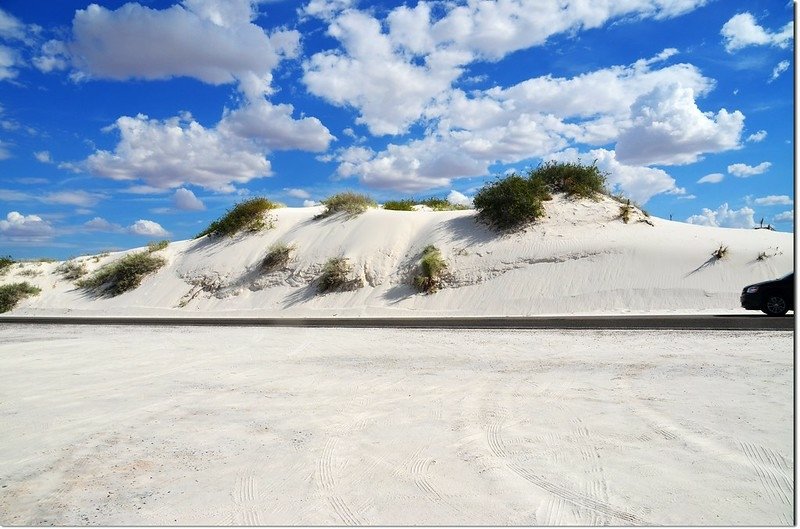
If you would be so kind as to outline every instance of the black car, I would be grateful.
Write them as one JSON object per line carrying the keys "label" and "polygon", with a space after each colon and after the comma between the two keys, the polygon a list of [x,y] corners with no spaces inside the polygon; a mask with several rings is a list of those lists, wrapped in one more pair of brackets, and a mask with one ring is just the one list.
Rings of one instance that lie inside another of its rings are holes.
{"label": "black car", "polygon": [[761,310],[766,314],[772,316],[782,316],[789,310],[794,311],[794,272],[775,280],[750,285],[744,288],[740,298],[742,307],[749,310]]}

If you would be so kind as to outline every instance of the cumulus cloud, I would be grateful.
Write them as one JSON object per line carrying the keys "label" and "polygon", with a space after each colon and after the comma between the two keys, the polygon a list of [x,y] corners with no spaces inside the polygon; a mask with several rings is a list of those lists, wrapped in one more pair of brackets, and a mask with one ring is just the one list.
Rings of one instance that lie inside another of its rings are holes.
{"label": "cumulus cloud", "polygon": [[319,206],[320,204],[321,203],[313,200],[304,200],[303,203],[303,207],[310,207]]}
{"label": "cumulus cloud", "polygon": [[636,100],[632,109],[633,124],[621,134],[616,146],[617,158],[626,163],[646,165],[654,164],[675,165],[697,162],[703,153],[713,153],[738,148],[745,117],[740,111],[729,112],[722,108],[715,116],[702,112],[697,106],[692,89],[677,85],[661,86]]}
{"label": "cumulus cloud", "polygon": [[447,197],[447,201],[453,204],[469,207],[473,207],[473,198],[469,197],[464,194],[460,192],[455,190],[451,190]]}
{"label": "cumulus cloud", "polygon": [[782,73],[788,69],[790,65],[789,61],[785,60],[776,65],[768,82],[771,82],[777,79],[780,75]]}
{"label": "cumulus cloud", "polygon": [[687,219],[687,223],[716,227],[743,228],[751,228],[755,226],[753,218],[754,210],[746,206],[738,210],[731,209],[727,203],[725,203],[715,210],[711,210],[707,208],[703,208],[701,214],[691,216]]}
{"label": "cumulus cloud", "polygon": [[194,195],[193,191],[183,188],[178,188],[173,196],[173,203],[176,209],[184,211],[201,211],[206,209],[204,203]]}
{"label": "cumulus cloud", "polygon": [[767,132],[764,130],[760,130],[748,136],[747,139],[748,142],[753,142],[757,143],[763,141],[767,136]]}
{"label": "cumulus cloud", "polygon": [[39,162],[48,164],[53,163],[50,152],[45,150],[46,151],[38,151],[34,152],[34,156]]}
{"label": "cumulus cloud", "polygon": [[777,215],[773,217],[773,222],[778,223],[792,223],[794,220],[794,214],[793,210],[788,210]]}
{"label": "cumulus cloud", "polygon": [[755,166],[750,166],[746,164],[740,163],[729,165],[727,168],[728,173],[740,178],[746,178],[766,172],[772,165],[770,162],[763,162]]}
{"label": "cumulus cloud", "polygon": [[706,175],[699,179],[696,183],[719,183],[723,181],[724,177],[723,173],[713,173]]}
{"label": "cumulus cloud", "polygon": [[93,193],[79,190],[77,191],[70,191],[54,192],[45,194],[39,199],[45,203],[52,204],[69,205],[81,207],[91,207],[107,197],[107,195],[100,193]]}
{"label": "cumulus cloud", "polygon": [[302,189],[294,188],[284,188],[284,192],[289,196],[294,198],[303,199],[308,199],[311,197],[310,193]]}
{"label": "cumulus cloud", "polygon": [[88,231],[110,232],[117,233],[121,233],[125,231],[123,227],[118,224],[112,223],[101,217],[94,217],[94,218],[86,222],[81,226]]}
{"label": "cumulus cloud", "polygon": [[169,233],[161,225],[156,222],[149,220],[140,219],[127,228],[128,232],[135,235],[155,237],[162,237],[169,236]]}
{"label": "cumulus cloud", "polygon": [[758,24],[754,16],[749,11],[735,15],[724,24],[720,32],[723,37],[726,50],[731,53],[748,46],[777,46],[785,49],[791,44],[793,36],[793,22],[789,22],[779,30],[775,32],[771,32]]}
{"label": "cumulus cloud", "polygon": [[786,195],[771,195],[763,197],[757,198],[753,201],[757,205],[765,206],[782,205],[792,205],[793,203],[792,199]]}
{"label": "cumulus cloud", "polygon": [[16,211],[11,211],[7,215],[5,220],[0,220],[0,237],[17,242],[32,242],[45,240],[50,238],[55,235],[55,230],[47,221],[36,215],[24,215]]}

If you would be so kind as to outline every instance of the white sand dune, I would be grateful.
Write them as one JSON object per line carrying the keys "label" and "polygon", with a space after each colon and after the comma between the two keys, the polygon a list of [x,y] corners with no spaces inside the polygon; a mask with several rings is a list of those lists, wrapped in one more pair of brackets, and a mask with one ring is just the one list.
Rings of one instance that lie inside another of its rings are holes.
{"label": "white sand dune", "polygon": [[[373,209],[353,218],[338,216],[314,221],[321,208],[285,208],[274,211],[275,228],[259,233],[226,238],[179,241],[160,252],[169,263],[142,283],[140,288],[111,299],[90,296],[53,272],[59,263],[30,264],[15,268],[0,280],[5,283],[22,280],[40,285],[43,293],[20,303],[14,314],[153,315],[320,316],[455,316],[619,313],[740,312],[738,295],[745,284],[776,278],[793,270],[793,234],[759,230],[712,228],[652,218],[649,225],[637,214],[628,225],[619,220],[619,204],[607,197],[597,201],[558,198],[546,203],[548,216],[521,232],[501,235],[475,221],[475,211],[436,212],[428,211],[401,212]],[[439,248],[447,261],[450,275],[443,289],[431,295],[417,293],[410,284],[423,248],[431,243]],[[327,258],[345,256],[354,267],[354,277],[362,286],[350,291],[317,295],[316,282]],[[269,247],[277,241],[296,247],[287,269],[263,275],[258,267]],[[120,257],[123,251],[99,259],[81,258],[91,270]],[[716,260],[710,254],[721,245],[729,247],[726,257]],[[21,275],[32,269],[42,273],[36,277]]]}

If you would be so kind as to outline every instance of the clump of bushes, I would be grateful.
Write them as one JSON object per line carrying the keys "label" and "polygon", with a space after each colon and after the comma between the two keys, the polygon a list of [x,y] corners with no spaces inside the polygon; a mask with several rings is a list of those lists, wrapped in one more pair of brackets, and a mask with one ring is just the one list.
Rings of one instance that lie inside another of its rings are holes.
{"label": "clump of bushes", "polygon": [[348,277],[352,271],[352,267],[347,259],[343,257],[335,257],[330,259],[325,263],[318,285],[318,290],[321,294],[332,290],[339,289],[350,283]]}
{"label": "clump of bushes", "polygon": [[6,312],[12,310],[17,304],[21,300],[40,293],[41,289],[26,282],[14,283],[0,286],[0,313]]}
{"label": "clump of bushes", "polygon": [[419,264],[420,273],[414,277],[413,282],[416,287],[421,291],[427,293],[432,293],[438,290],[441,285],[442,276],[446,269],[447,265],[443,258],[439,249],[433,245],[429,245],[424,248]]}
{"label": "clump of bushes", "polygon": [[446,211],[463,210],[470,209],[466,206],[452,203],[447,200],[448,199],[433,197],[431,197],[422,201],[421,200],[421,204],[429,207],[435,211]]}
{"label": "clump of bushes", "polygon": [[417,203],[412,199],[402,199],[400,200],[392,200],[386,201],[383,205],[383,209],[387,210],[404,211],[414,211],[414,205]]}
{"label": "clump of bushes", "polygon": [[265,272],[270,272],[285,268],[289,261],[290,255],[294,248],[283,243],[276,243],[270,247],[261,264],[261,270]]}
{"label": "clump of bushes", "polygon": [[113,297],[134,289],[139,286],[146,276],[157,271],[166,264],[165,259],[154,255],[148,251],[131,253],[118,260],[103,266],[88,277],[80,280],[76,283],[78,287],[93,292],[98,295]]}
{"label": "clump of bushes", "polygon": [[315,218],[324,218],[340,212],[343,212],[351,216],[355,216],[364,212],[371,207],[377,207],[377,203],[371,198],[366,195],[348,191],[332,195],[320,202],[327,208]]}
{"label": "clump of bushes", "polygon": [[167,248],[170,242],[169,240],[162,240],[160,241],[155,241],[148,243],[147,248],[147,252],[152,253]]}
{"label": "clump of bushes", "polygon": [[544,215],[543,201],[552,199],[543,179],[537,178],[527,178],[515,173],[498,179],[482,187],[476,194],[473,200],[477,213],[478,219],[500,230],[511,230],[533,221]]}
{"label": "clump of bushes", "polygon": [[723,245],[724,244],[720,244],[720,245],[717,249],[712,252],[712,256],[716,259],[721,259],[725,257],[728,253],[728,247]]}
{"label": "clump of bushes", "polygon": [[85,263],[79,263],[75,261],[66,261],[56,268],[55,272],[62,275],[63,278],[67,280],[75,280],[80,278],[87,274],[88,271]]}
{"label": "clump of bushes", "polygon": [[589,198],[595,198],[599,194],[605,194],[606,174],[600,171],[596,164],[584,165],[580,163],[564,162],[545,162],[528,174],[530,179],[541,179],[551,193],[565,193],[568,197]]}
{"label": "clump of bushes", "polygon": [[15,262],[10,256],[0,256],[0,275],[5,274],[11,267]]}
{"label": "clump of bushes", "polygon": [[224,215],[210,224],[205,230],[198,234],[195,238],[199,238],[206,235],[215,236],[232,236],[241,231],[254,232],[272,228],[275,220],[266,215],[268,211],[278,208],[282,205],[263,197],[256,197],[236,204]]}

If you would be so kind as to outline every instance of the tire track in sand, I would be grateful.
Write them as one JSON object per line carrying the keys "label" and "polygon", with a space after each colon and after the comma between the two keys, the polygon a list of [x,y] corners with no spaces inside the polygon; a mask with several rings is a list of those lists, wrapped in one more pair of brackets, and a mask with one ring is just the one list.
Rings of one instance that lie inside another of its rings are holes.
{"label": "tire track in sand", "polygon": [[332,462],[333,458],[333,451],[338,442],[338,438],[329,438],[324,447],[321,455],[317,462],[317,483],[337,517],[346,525],[364,525],[344,501],[336,492],[336,482],[333,471],[334,467]]}
{"label": "tire track in sand", "polygon": [[234,503],[239,509],[239,516],[242,525],[255,526],[262,525],[257,504],[257,500],[258,492],[255,478],[253,474],[244,474],[237,477],[233,493],[234,499]]}
{"label": "tire track in sand", "polygon": [[792,506],[792,500],[794,496],[794,485],[787,472],[791,472],[791,466],[782,455],[766,447],[740,441],[740,446],[761,482],[762,486],[771,502]]}

